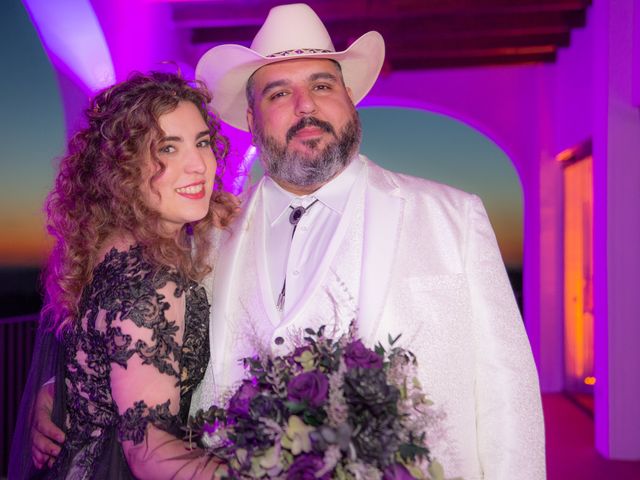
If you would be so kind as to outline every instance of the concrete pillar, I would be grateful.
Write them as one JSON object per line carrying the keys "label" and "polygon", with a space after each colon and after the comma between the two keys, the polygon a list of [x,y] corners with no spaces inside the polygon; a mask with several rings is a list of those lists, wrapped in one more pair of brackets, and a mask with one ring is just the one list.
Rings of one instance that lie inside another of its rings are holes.
{"label": "concrete pillar", "polygon": [[640,50],[633,51],[634,37],[638,30],[638,0],[596,0],[593,5],[595,26],[594,59],[594,175],[595,275],[596,343],[595,347],[596,379],[595,429],[597,450],[608,459],[640,460],[640,345],[640,294],[638,290],[638,276],[640,272],[640,111],[633,101],[634,83],[640,80],[632,75]]}

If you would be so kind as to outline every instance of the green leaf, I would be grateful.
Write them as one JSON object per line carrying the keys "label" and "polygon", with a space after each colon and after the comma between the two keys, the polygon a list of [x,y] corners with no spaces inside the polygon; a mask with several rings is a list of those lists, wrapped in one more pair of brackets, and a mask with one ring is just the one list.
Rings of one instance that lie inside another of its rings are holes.
{"label": "green leaf", "polygon": [[287,408],[292,414],[296,414],[301,412],[305,410],[307,406],[305,402],[304,402],[285,401],[287,402],[284,402]]}
{"label": "green leaf", "polygon": [[405,462],[412,462],[416,460],[416,458],[428,457],[429,451],[427,448],[417,445],[413,443],[404,443],[399,446],[398,453]]}
{"label": "green leaf", "polygon": [[324,336],[324,332],[326,327],[326,325],[322,325],[319,329],[318,331],[318,335],[319,337],[323,337]]}
{"label": "green leaf", "polygon": [[326,415],[322,409],[306,409],[303,415],[303,421],[308,425],[312,426],[317,427],[323,424],[325,419],[326,419]]}

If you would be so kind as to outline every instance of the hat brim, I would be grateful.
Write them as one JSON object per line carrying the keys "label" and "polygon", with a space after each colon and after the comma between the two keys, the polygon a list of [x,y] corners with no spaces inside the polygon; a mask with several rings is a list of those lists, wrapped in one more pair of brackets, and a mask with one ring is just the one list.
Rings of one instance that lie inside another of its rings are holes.
{"label": "hat brim", "polygon": [[223,121],[241,130],[248,131],[246,116],[247,104],[245,89],[249,77],[258,69],[269,64],[290,60],[304,58],[332,59],[340,64],[345,85],[351,89],[354,104],[359,103],[373,86],[383,65],[385,52],[384,40],[378,32],[372,31],[361,36],[344,51],[327,53],[308,53],[274,57],[266,57],[244,46],[231,44],[214,47],[205,53],[199,61],[196,68],[196,78],[204,83],[210,89],[213,99],[210,105]]}

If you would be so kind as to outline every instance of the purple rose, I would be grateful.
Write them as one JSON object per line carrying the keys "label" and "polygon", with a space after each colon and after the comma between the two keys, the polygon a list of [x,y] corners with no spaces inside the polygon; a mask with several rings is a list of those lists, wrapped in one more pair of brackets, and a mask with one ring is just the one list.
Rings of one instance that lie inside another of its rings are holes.
{"label": "purple rose", "polygon": [[249,380],[244,380],[241,386],[237,390],[229,402],[228,413],[238,416],[248,416],[251,400],[260,393],[259,387]]}
{"label": "purple rose", "polygon": [[413,476],[409,472],[402,464],[395,463],[384,470],[383,476],[383,480],[415,480]]}
{"label": "purple rose", "polygon": [[357,340],[347,345],[345,349],[344,357],[347,368],[382,368],[382,357],[375,352],[365,347],[363,343],[359,340]]}
{"label": "purple rose", "polygon": [[317,371],[312,371],[299,374],[290,380],[287,387],[289,400],[300,402],[306,401],[310,406],[319,407],[323,405],[327,398],[328,394],[328,381],[325,375]]}
{"label": "purple rose", "polygon": [[316,472],[320,471],[324,466],[322,457],[314,454],[301,454],[295,458],[295,460],[291,465],[287,473],[287,480],[316,480],[318,477],[321,480],[330,480],[331,476],[331,472],[326,473],[320,477],[315,476]]}

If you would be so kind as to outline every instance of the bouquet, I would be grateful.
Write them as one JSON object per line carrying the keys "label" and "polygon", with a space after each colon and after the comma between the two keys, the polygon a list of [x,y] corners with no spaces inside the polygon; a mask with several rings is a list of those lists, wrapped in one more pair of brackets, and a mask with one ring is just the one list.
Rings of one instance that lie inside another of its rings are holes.
{"label": "bouquet", "polygon": [[417,362],[413,353],[395,345],[399,337],[389,339],[388,350],[379,344],[372,351],[355,337],[353,326],[348,334],[336,340],[324,336],[324,326],[317,331],[308,328],[300,345],[288,355],[247,358],[243,360],[248,375],[229,399],[226,409],[215,405],[205,412],[201,410],[189,420],[188,433],[189,440],[200,439],[210,453],[227,462],[229,479],[338,479],[342,480],[377,479],[422,479],[439,480],[444,478],[442,468],[431,456],[425,440],[431,405],[423,393],[416,377]]}

